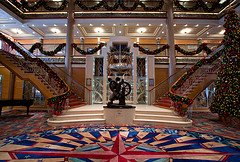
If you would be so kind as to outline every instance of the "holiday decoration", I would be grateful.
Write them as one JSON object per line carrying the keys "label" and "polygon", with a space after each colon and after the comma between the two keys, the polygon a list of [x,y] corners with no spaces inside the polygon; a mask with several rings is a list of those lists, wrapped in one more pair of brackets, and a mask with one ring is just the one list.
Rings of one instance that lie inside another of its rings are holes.
{"label": "holiday decoration", "polygon": [[[126,11],[131,11],[138,10],[139,7],[143,8],[144,11],[158,11],[162,10],[164,4],[164,0],[160,0],[156,2],[155,1],[154,7],[147,7],[144,1],[135,1],[131,7],[129,7],[125,4],[124,0],[119,0],[114,3],[114,5],[108,5],[108,1],[106,0],[102,0],[100,1],[96,4],[92,6],[88,6],[81,0],[75,0],[75,4],[80,8],[85,11],[89,11],[98,10],[98,9],[103,8],[107,10],[108,11],[115,11],[121,8],[121,10]],[[198,0],[191,3],[194,4],[190,7],[185,7],[184,2],[190,3],[187,1],[177,0],[173,0],[176,7],[180,10],[187,11],[195,11],[201,9],[204,11],[208,12],[212,12],[216,10],[217,9],[222,9],[228,5],[231,1],[232,0],[227,0],[222,3],[221,2],[220,4],[221,0],[205,3],[205,1],[203,0]],[[53,7],[49,5],[49,1],[45,0],[39,0],[34,3],[23,0],[18,1],[16,0],[12,0],[12,3],[18,8],[23,10],[24,11],[35,11],[42,7],[47,10],[50,11],[61,11],[67,8],[68,0],[64,0],[60,1],[61,5],[58,7]]]}
{"label": "holiday decoration", "polygon": [[99,47],[96,47],[89,51],[85,51],[81,49],[78,47],[77,48],[77,44],[73,43],[72,46],[75,50],[81,54],[85,55],[89,54],[93,54],[100,50],[104,45],[105,47],[105,43],[101,43],[97,46]]}
{"label": "holiday decoration", "polygon": [[17,6],[18,8],[22,8],[25,11],[35,11],[41,7],[43,6],[46,10],[51,11],[57,11],[64,10],[66,7],[68,3],[68,1],[66,0],[62,0],[61,2],[63,3],[60,5],[61,6],[57,8],[49,6],[47,1],[43,0],[39,0],[32,5],[29,5],[29,2],[25,0],[20,0],[20,4],[17,0],[13,0],[13,4]]}
{"label": "holiday decoration", "polygon": [[141,1],[135,1],[132,7],[128,7],[125,5],[123,0],[119,1],[116,1],[114,5],[110,6],[110,4],[109,6],[107,0],[103,0],[99,2],[99,3],[95,5],[90,7],[82,3],[84,2],[80,0],[76,0],[75,2],[82,10],[86,10],[90,11],[93,10],[97,10],[102,7],[103,7],[108,11],[116,11],[119,7],[124,11],[132,11],[136,10],[138,6],[140,6],[142,7],[144,11],[157,11],[161,10],[164,4],[164,0],[160,0],[156,6],[154,7],[148,7]]}
{"label": "holiday decoration", "polygon": [[194,1],[194,5],[190,7],[186,7],[182,4],[189,1],[175,0],[174,1],[174,3],[178,9],[185,11],[195,11],[199,9],[200,8],[201,8],[205,11],[207,12],[211,12],[217,9],[221,9],[227,6],[231,1],[232,0],[226,0],[225,2],[221,3],[220,4],[221,0],[219,0],[207,3],[203,0],[200,0]]}
{"label": "holiday decoration", "polygon": [[39,49],[41,53],[48,56],[52,56],[56,54],[63,49],[66,45],[65,43],[59,44],[57,48],[55,50],[51,51],[44,51],[43,48],[43,44],[39,43],[35,43],[29,50],[32,54],[35,49]]}
{"label": "holiday decoration", "polygon": [[178,53],[179,52],[184,55],[194,55],[198,54],[203,51],[206,51],[207,54],[209,54],[213,51],[209,48],[208,48],[206,43],[201,44],[199,47],[198,47],[196,51],[189,52],[184,50],[184,49],[181,48],[177,45],[175,45],[175,49]]}
{"label": "holiday decoration", "polygon": [[156,55],[165,50],[169,48],[169,45],[165,45],[160,48],[153,50],[154,51],[147,50],[142,47],[138,44],[137,45],[135,42],[134,47],[138,47],[140,52],[141,52],[148,55]]}
{"label": "holiday decoration", "polygon": [[223,116],[226,120],[226,118],[235,117],[240,119],[240,17],[236,14],[234,10],[230,10],[228,14],[226,15],[225,20],[225,25],[224,23],[225,30],[223,44],[226,46],[222,52],[223,57],[221,63],[220,69],[217,75],[217,79],[215,82],[216,90],[213,101],[209,109],[214,113],[218,113],[220,117]]}

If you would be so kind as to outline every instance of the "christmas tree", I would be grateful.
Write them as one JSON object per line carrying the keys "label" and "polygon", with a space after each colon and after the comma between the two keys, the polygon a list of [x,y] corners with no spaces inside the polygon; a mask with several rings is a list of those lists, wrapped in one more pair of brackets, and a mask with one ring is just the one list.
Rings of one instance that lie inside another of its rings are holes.
{"label": "christmas tree", "polygon": [[240,20],[238,16],[234,10],[230,10],[226,16],[224,25],[225,29],[224,38],[222,43],[225,45],[224,49],[222,50],[221,65],[219,71],[217,75],[217,80],[215,81],[216,89],[214,98],[212,103],[210,107],[211,112],[218,113],[220,117],[236,117],[240,119],[240,25]]}

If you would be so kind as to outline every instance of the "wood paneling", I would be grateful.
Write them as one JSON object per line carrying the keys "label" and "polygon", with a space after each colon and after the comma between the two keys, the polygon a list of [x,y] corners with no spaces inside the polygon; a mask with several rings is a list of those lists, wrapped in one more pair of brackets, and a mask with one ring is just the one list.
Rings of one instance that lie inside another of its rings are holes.
{"label": "wood paneling", "polygon": [[15,85],[14,92],[14,99],[22,99],[23,91],[23,80],[22,80],[16,76],[15,82],[14,87]]}

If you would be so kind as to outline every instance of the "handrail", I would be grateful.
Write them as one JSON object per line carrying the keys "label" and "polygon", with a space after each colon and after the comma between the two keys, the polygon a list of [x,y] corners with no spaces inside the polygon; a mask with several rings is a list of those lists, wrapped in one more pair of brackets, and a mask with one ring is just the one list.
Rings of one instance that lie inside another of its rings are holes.
{"label": "handrail", "polygon": [[[92,90],[91,90],[85,86],[81,84],[70,76],[70,75],[56,65],[56,64],[51,63],[47,65],[49,65],[53,66],[52,70],[54,71],[59,75],[61,75],[61,79],[63,79],[69,85],[72,92],[73,92],[84,101],[84,98],[83,98],[85,95],[80,92],[86,93],[85,92],[86,89],[87,91],[86,95],[85,99],[88,104],[91,104],[91,98],[90,100],[91,95],[90,95]],[[32,57],[40,59],[43,62],[40,57],[39,57],[35,55],[29,51],[24,47],[18,43],[16,43],[17,46],[23,50]],[[45,63],[44,64],[47,66]],[[70,81],[70,86],[69,84]]]}
{"label": "handrail", "polygon": [[223,44],[220,46],[207,57],[199,61],[191,68],[186,72],[175,82],[170,90],[168,95],[172,100],[174,102],[175,106],[174,106],[176,110],[179,114],[180,115],[184,116],[186,113],[188,105],[189,106],[192,104],[193,100],[187,97],[181,96],[176,94],[176,92],[190,77],[190,76],[194,75],[196,71],[204,65],[211,64],[222,55],[220,51],[225,47]]}
{"label": "handrail", "polygon": [[192,63],[189,63],[183,66],[183,67],[167,78],[165,79],[154,87],[152,89],[148,90],[149,96],[149,100],[148,104],[151,105],[156,101],[160,99],[165,96],[167,96],[168,93],[170,88],[169,85],[170,81],[173,82],[175,82],[182,74],[183,73],[189,69],[187,67],[190,65],[192,65]]}

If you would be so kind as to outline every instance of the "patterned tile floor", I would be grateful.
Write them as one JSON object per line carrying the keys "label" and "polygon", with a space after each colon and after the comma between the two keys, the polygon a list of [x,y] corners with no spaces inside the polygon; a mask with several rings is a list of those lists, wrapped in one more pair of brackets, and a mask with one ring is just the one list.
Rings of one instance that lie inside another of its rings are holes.
{"label": "patterned tile floor", "polygon": [[31,116],[25,116],[25,112],[15,111],[1,116],[0,119],[0,153],[0,162],[12,160],[25,161],[103,161],[111,161],[115,162],[134,161],[222,161],[240,161],[240,131],[234,128],[229,128],[224,126],[217,120],[217,116],[210,113],[193,113],[193,126],[189,127],[175,128],[165,128],[159,125],[154,127],[150,126],[127,126],[123,127],[100,125],[76,125],[61,127],[52,127],[47,125],[46,120],[49,116],[46,112],[31,112]]}

